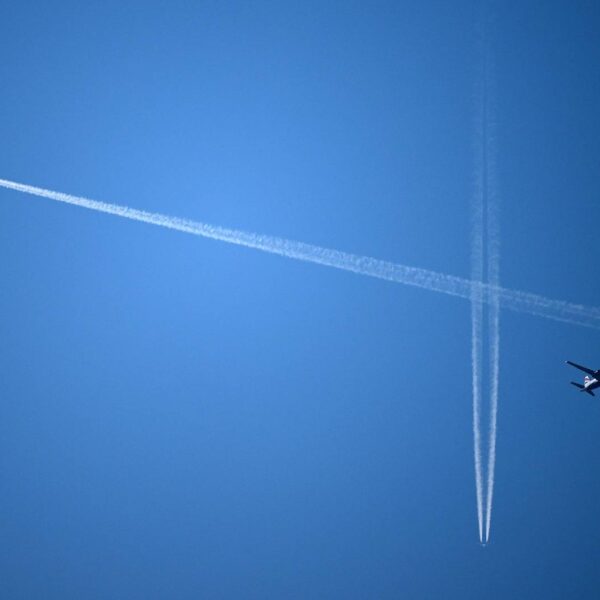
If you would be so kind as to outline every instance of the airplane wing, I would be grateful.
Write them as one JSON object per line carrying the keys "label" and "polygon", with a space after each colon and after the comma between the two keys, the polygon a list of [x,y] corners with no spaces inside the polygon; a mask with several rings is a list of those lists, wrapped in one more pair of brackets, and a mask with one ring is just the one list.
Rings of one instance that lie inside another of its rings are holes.
{"label": "airplane wing", "polygon": [[580,365],[576,363],[570,361],[566,361],[566,363],[588,374],[592,376],[596,376],[596,371],[593,370]]}

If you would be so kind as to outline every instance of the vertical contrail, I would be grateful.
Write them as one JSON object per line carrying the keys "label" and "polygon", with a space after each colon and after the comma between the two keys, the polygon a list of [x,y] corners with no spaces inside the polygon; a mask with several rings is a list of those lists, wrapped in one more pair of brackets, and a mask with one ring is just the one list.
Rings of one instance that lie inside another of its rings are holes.
{"label": "vertical contrail", "polygon": [[489,36],[485,35],[483,53],[484,67],[484,102],[483,109],[484,127],[483,131],[485,196],[487,208],[486,218],[487,283],[489,284],[488,308],[489,372],[489,429],[487,473],[485,542],[489,542],[495,474],[497,426],[499,384],[500,344],[500,298],[498,292],[500,281],[500,239],[498,205],[499,201],[496,166],[496,139],[495,72]]}
{"label": "vertical contrail", "polygon": [[476,497],[479,535],[480,543],[484,540],[483,524],[484,520],[484,503],[481,424],[482,416],[482,395],[483,363],[482,358],[483,342],[484,288],[482,284],[484,277],[484,246],[483,242],[484,224],[483,197],[485,187],[482,155],[484,151],[482,130],[484,117],[481,111],[482,102],[481,97],[482,91],[479,87],[482,81],[479,76],[477,84],[474,145],[475,167],[474,187],[471,208],[470,273],[473,284],[471,291],[471,347],[472,381],[473,439]]}
{"label": "vertical contrail", "polygon": [[[471,289],[471,350],[472,372],[472,399],[474,459],[477,511],[480,542],[483,542],[483,487],[481,441],[481,414],[482,392],[482,337],[483,315],[483,287],[474,283]],[[483,214],[481,202],[475,201],[472,208],[471,267],[471,279],[475,282],[481,282],[483,273],[482,218]],[[476,192],[476,198],[480,195]]]}
{"label": "vertical contrail", "polygon": [[[474,289],[471,298],[471,336],[474,448],[478,522],[481,542],[488,541],[490,521],[490,491],[493,480],[490,469],[493,442],[491,438],[492,410],[494,391],[493,374],[496,363],[493,357],[498,347],[497,326],[499,295],[491,286],[497,286],[497,244],[495,211],[490,193],[490,156],[491,144],[490,99],[487,27],[487,12],[484,0],[481,7],[481,12],[477,25],[477,45],[478,55],[476,80],[474,146],[475,162],[474,193],[471,206],[471,279],[485,284],[485,294]],[[485,333],[484,306],[487,306],[488,344],[488,358],[489,372],[485,373],[490,383],[488,397],[484,392],[483,382],[484,378],[484,337]],[[485,449],[487,453],[485,462],[482,457],[482,422],[484,413],[488,425]],[[484,470],[486,483],[483,490]],[[482,529],[485,521],[485,533]]]}
{"label": "vertical contrail", "polygon": [[[495,82],[489,31],[490,16],[487,2],[483,0],[478,23],[477,40],[479,58],[476,89],[475,150],[475,188],[472,207],[471,275],[473,280],[484,282],[485,293],[483,298],[472,295],[472,354],[474,449],[476,464],[476,485],[478,492],[478,518],[482,512],[479,506],[479,493],[482,464],[481,431],[482,412],[486,414],[488,427],[486,447],[484,505],[485,534],[482,541],[489,542],[493,501],[496,455],[500,345],[500,246],[496,160]],[[485,403],[482,390],[484,322],[483,316],[484,306],[487,307],[487,377],[489,381],[488,394]]]}

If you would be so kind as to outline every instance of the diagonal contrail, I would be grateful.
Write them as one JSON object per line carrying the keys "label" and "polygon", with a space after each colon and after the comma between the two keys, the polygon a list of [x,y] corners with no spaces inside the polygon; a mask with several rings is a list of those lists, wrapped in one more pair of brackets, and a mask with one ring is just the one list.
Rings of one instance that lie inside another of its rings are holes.
{"label": "diagonal contrail", "polygon": [[225,242],[256,249],[290,258],[323,265],[401,284],[413,286],[465,299],[471,300],[473,288],[480,290],[484,302],[489,304],[491,295],[497,294],[501,307],[554,320],[600,330],[600,308],[551,299],[531,293],[494,286],[480,282],[432,271],[353,254],[286,239],[242,231],[140,210],[120,205],[102,202],[1,179],[0,187],[14,190],[93,210]]}

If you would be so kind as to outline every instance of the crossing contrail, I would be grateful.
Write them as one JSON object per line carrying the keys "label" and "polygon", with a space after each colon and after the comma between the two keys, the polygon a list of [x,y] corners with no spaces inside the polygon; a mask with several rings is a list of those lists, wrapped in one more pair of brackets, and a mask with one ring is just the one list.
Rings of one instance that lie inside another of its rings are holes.
{"label": "crossing contrail", "polygon": [[491,285],[429,270],[358,255],[282,238],[248,232],[136,209],[125,206],[98,201],[6,180],[0,179],[1,187],[137,221],[151,224],[195,235],[251,248],[293,259],[314,263],[384,280],[420,288],[464,299],[471,300],[474,287],[481,295],[483,302],[489,303],[492,296],[497,294],[500,306],[518,312],[530,314],[553,320],[600,330],[600,308],[587,306],[559,300],[550,299],[540,295]]}

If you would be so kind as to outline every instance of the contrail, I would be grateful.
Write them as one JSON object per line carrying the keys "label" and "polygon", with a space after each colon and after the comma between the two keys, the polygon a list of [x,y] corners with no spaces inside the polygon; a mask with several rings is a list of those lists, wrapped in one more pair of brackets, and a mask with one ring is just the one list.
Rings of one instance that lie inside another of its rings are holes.
{"label": "contrail", "polygon": [[[482,134],[484,176],[486,207],[487,281],[496,291],[500,286],[500,239],[498,209],[499,204],[496,165],[496,133],[495,80],[489,36],[485,34],[486,24],[484,21],[483,56],[484,67],[483,80],[483,127]],[[500,304],[498,292],[492,292],[489,297],[488,311],[489,369],[489,416],[487,468],[485,542],[489,542],[495,478],[499,384],[500,348]]]}
{"label": "contrail", "polygon": [[[471,340],[473,444],[477,513],[479,534],[479,541],[483,543],[484,504],[482,446],[481,424],[482,416],[482,392],[483,370],[482,366],[484,297],[482,287],[473,286],[471,297]],[[471,203],[471,214],[470,273],[472,282],[484,282],[484,209],[483,198],[485,186],[484,181],[484,172],[482,156],[484,151],[482,130],[483,126],[483,116],[481,112],[481,93],[478,89],[475,123],[474,153],[475,157],[475,172],[473,196]]]}
{"label": "contrail", "polygon": [[[475,124],[475,187],[472,207],[471,278],[475,280],[485,280],[490,287],[487,300],[487,322],[489,395],[485,404],[485,412],[488,419],[485,502],[485,544],[489,542],[495,474],[500,350],[500,311],[499,280],[500,252],[498,216],[498,201],[496,177],[495,114],[491,53],[488,31],[488,9],[484,0],[477,29],[477,42],[479,57],[476,97]],[[472,319],[472,357],[474,448],[477,463],[481,463],[481,416],[483,401],[481,386],[483,331],[482,318],[483,306],[474,299],[472,303],[472,313],[479,317]],[[477,503],[478,519],[481,512],[479,504],[480,473],[476,472]]]}
{"label": "contrail", "polygon": [[[482,333],[484,297],[482,287],[473,285],[471,297],[471,342],[473,438],[475,478],[478,525],[480,542],[483,542],[483,498],[481,436],[482,373]],[[483,269],[482,220],[483,216],[482,205],[479,199],[479,182],[476,180],[476,190],[472,208],[471,255],[471,279],[475,281],[482,281],[483,275]]]}
{"label": "contrail", "polygon": [[492,295],[497,294],[502,307],[518,312],[531,314],[549,319],[600,330],[600,308],[581,305],[564,301],[550,299],[536,294],[503,288],[429,270],[353,254],[282,238],[241,231],[161,214],[148,212],[120,205],[102,202],[1,179],[0,187],[22,192],[89,209],[204,237],[251,248],[286,257],[327,266],[401,284],[413,286],[469,300],[475,287],[481,291],[483,302],[489,303]]}

